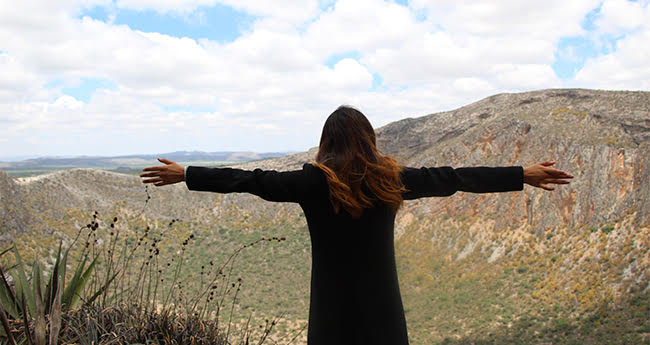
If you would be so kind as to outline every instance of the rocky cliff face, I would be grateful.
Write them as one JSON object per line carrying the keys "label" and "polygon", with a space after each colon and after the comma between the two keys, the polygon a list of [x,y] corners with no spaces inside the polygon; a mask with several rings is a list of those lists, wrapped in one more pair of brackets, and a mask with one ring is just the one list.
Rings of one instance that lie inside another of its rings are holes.
{"label": "rocky cliff face", "polygon": [[647,158],[650,152],[650,92],[617,92],[582,90],[546,90],[536,92],[496,95],[456,110],[392,123],[378,130],[379,145],[386,152],[402,158],[406,164],[417,166],[449,165],[453,166],[502,165],[525,165],[544,160],[558,161],[557,167],[572,173],[576,177],[571,185],[561,187],[554,193],[528,189],[523,193],[481,196],[477,195],[461,195],[447,199],[434,201],[433,212],[449,212],[453,214],[498,216],[501,221],[512,226],[525,223],[533,227],[543,229],[560,226],[597,225],[618,219],[622,214],[635,213],[636,222],[647,224],[650,219],[648,176],[650,169]]}

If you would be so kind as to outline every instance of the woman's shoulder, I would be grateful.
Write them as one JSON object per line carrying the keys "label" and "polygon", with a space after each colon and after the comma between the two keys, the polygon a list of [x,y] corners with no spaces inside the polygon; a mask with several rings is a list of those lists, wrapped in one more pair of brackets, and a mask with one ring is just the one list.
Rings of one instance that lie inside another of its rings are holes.
{"label": "woman's shoulder", "polygon": [[308,162],[303,164],[302,169],[305,172],[309,172],[313,173],[319,171],[320,171],[320,169],[312,164]]}
{"label": "woman's shoulder", "polygon": [[315,181],[320,181],[324,182],[326,179],[324,174],[322,170],[318,167],[310,163],[304,163],[302,169],[303,176],[307,179],[311,179]]}

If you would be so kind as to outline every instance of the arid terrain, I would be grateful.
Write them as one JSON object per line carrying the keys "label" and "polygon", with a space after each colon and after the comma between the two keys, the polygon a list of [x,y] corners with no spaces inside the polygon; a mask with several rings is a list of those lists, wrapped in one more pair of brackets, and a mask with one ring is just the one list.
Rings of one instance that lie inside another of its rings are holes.
{"label": "arid terrain", "polygon": [[[395,239],[400,282],[412,344],[642,344],[650,341],[650,92],[604,91],[573,89],[494,95],[456,110],[400,120],[377,129],[379,147],[406,166],[485,166],[526,165],[545,160],[557,161],[557,167],[576,176],[570,184],[551,192],[527,187],[521,192],[494,194],[457,193],[447,198],[430,198],[406,202],[397,215]],[[190,266],[181,276],[188,281],[202,279],[211,262],[224,260],[239,247],[262,237],[286,237],[281,243],[265,243],[243,250],[235,266],[243,287],[236,304],[236,317],[282,315],[275,338],[300,330],[307,318],[310,268],[310,243],[303,214],[296,204],[273,204],[249,195],[221,195],[188,191],[184,184],[146,190],[137,176],[87,169],[75,169],[15,179],[0,171],[0,238],[4,247],[14,243],[25,258],[48,258],[60,240],[70,241],[98,210],[99,219],[124,218],[114,225],[125,233],[138,234],[146,225],[166,236],[159,246],[165,258],[173,258],[182,239],[194,234],[187,256]],[[237,167],[285,170],[298,169],[316,155],[314,149],[304,153],[242,164]],[[11,257],[4,256],[1,264],[11,266]]]}

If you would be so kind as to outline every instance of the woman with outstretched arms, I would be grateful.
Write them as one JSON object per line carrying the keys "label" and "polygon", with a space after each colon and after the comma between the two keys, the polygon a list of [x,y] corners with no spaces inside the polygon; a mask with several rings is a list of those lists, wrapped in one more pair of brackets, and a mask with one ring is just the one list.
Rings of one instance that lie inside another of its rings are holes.
{"label": "woman with outstretched arms", "polygon": [[311,284],[308,345],[408,345],[406,323],[400,294],[395,261],[393,237],[395,215],[404,200],[436,196],[449,196],[458,191],[481,193],[519,191],[527,184],[547,190],[554,190],[552,184],[567,184],[573,176],[551,167],[555,162],[544,162],[530,166],[453,168],[449,167],[404,167],[377,150],[375,133],[367,118],[355,108],[341,106],[330,115],[324,126],[315,162],[305,164],[301,170],[282,172],[256,169],[251,171],[229,168],[183,167],[169,160],[158,159],[166,165],[144,168],[143,182],[161,186],[184,181],[190,190],[224,193],[239,192],[251,193],[269,201],[298,203],[304,212],[310,233],[312,252]]}

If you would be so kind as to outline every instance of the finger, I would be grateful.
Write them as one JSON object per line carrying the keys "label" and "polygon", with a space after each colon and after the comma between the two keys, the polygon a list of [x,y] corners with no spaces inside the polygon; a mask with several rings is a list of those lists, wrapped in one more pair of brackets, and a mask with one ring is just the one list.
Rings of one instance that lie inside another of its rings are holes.
{"label": "finger", "polygon": [[551,166],[555,164],[555,162],[553,161],[546,161],[538,164],[541,164],[539,165],[546,166]]}
{"label": "finger", "polygon": [[153,184],[160,182],[164,180],[160,178],[154,178],[152,179],[146,179],[141,182],[146,183],[155,183]]}
{"label": "finger", "polygon": [[170,184],[170,182],[160,181],[162,182],[157,182],[153,184],[156,186],[163,186],[169,184]]}
{"label": "finger", "polygon": [[548,191],[553,191],[554,189],[554,188],[549,186],[545,184],[540,184],[540,187]]}
{"label": "finger", "polygon": [[139,175],[139,176],[143,178],[146,177],[153,177],[160,176],[160,172],[152,172],[150,173],[143,173]]}
{"label": "finger", "polygon": [[150,166],[152,167],[148,167],[141,169],[144,171],[162,171],[168,168],[165,166]]}
{"label": "finger", "polygon": [[574,176],[565,172],[560,172],[562,173],[555,177],[560,178],[566,178],[570,179],[574,178]]}
{"label": "finger", "polygon": [[163,158],[158,158],[158,162],[159,161],[163,163],[168,165],[170,164],[174,164],[174,162],[170,160]]}
{"label": "finger", "polygon": [[560,179],[548,179],[544,182],[546,183],[561,184],[568,184],[571,182],[566,180]]}
{"label": "finger", "polygon": [[546,168],[545,170],[546,172],[554,177],[559,178],[573,178],[573,176],[563,171],[557,169],[551,168]]}
{"label": "finger", "polygon": [[555,178],[563,178],[570,179],[574,178],[574,176],[565,172],[561,171],[559,172],[550,174]]}

